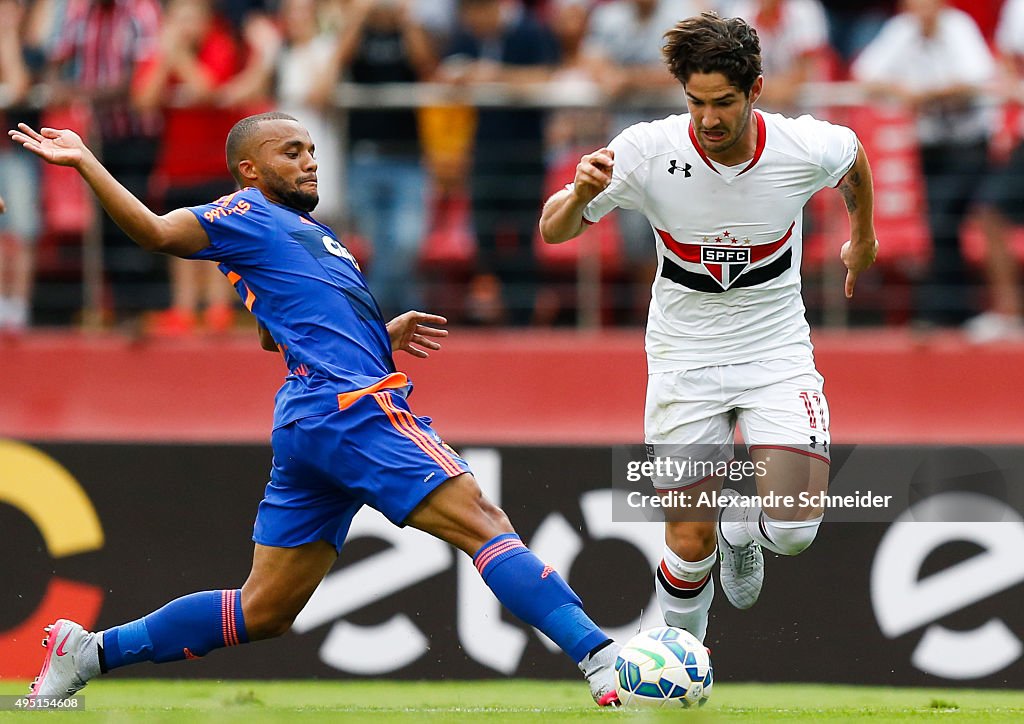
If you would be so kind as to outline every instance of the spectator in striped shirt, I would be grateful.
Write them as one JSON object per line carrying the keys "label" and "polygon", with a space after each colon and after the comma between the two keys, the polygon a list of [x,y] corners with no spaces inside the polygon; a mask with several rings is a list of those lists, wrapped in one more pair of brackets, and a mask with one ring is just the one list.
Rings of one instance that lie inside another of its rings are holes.
{"label": "spectator in striped shirt", "polygon": [[[145,196],[156,155],[162,120],[158,112],[134,109],[129,98],[134,67],[149,58],[156,50],[161,18],[160,4],[155,0],[69,0],[64,17],[57,25],[60,30],[49,57],[49,78],[53,94],[52,106],[85,102],[92,112],[94,136],[103,151],[104,163],[113,175],[134,194]],[[166,294],[166,271],[162,261],[138,249],[107,216],[103,215],[102,225],[104,264],[113,294],[114,305],[119,313],[131,319],[144,309],[161,306]]]}
{"label": "spectator in striped shirt", "polygon": [[[0,333],[19,333],[29,325],[33,281],[34,247],[38,235],[40,215],[38,197],[35,191],[38,177],[38,165],[32,158],[28,164],[21,153],[8,146],[0,149],[0,195],[8,199],[7,205],[0,197],[0,214],[7,212],[0,220]],[[24,106],[32,78],[26,60],[26,51],[20,35],[24,17],[24,7],[20,0],[0,0],[0,124],[13,119],[26,122],[29,117]]]}

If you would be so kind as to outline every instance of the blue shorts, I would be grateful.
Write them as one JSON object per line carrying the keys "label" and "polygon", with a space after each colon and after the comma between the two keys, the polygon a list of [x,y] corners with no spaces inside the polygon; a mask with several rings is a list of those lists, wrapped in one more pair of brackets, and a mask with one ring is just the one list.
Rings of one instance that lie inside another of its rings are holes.
{"label": "blue shorts", "polygon": [[446,480],[469,471],[468,463],[447,446],[430,427],[430,419],[413,416],[403,395],[385,390],[365,395],[345,409],[318,416],[302,418],[274,430],[272,435],[273,463],[271,478],[259,507],[252,539],[258,544],[277,547],[293,547],[319,540],[328,541],[340,552],[354,515],[365,504],[381,512],[394,524],[400,526],[423,499]]}

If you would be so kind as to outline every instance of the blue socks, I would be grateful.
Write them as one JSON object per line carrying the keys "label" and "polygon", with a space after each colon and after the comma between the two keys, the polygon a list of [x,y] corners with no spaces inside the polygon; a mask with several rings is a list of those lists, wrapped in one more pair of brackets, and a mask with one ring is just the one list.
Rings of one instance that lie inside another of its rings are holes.
{"label": "blue socks", "polygon": [[[587,615],[577,595],[551,567],[545,565],[524,545],[516,534],[508,533],[489,540],[472,558],[484,581],[503,605],[522,620],[543,632],[577,663],[610,639]],[[194,593],[175,600],[141,619],[103,631],[101,662],[104,672],[143,661],[160,663],[200,657],[215,649],[249,642],[241,605],[241,591],[237,589]]]}
{"label": "blue socks", "polygon": [[213,649],[249,642],[242,612],[240,589],[194,593],[172,601],[160,609],[138,620],[106,630],[103,634],[102,661],[105,671],[143,661],[160,663],[201,657]]}
{"label": "blue socks", "polygon": [[608,636],[587,616],[577,595],[552,568],[543,564],[521,541],[514,532],[497,536],[482,546],[473,557],[473,562],[485,582],[502,604],[520,619],[543,632],[578,664],[589,653],[609,640]]}

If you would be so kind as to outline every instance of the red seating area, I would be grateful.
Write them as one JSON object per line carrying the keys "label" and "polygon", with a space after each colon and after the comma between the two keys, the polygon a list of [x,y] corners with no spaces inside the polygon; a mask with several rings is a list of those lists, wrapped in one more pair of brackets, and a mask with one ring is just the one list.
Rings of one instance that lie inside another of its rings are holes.
{"label": "red seating area", "polygon": [[[924,185],[920,169],[913,117],[896,107],[865,107],[832,110],[829,117],[854,129],[869,153],[874,179],[876,232],[882,243],[878,262],[903,277],[922,268],[930,258],[930,242],[925,215]],[[425,268],[471,268],[475,253],[468,198],[458,196],[435,208],[433,227],[425,241],[421,260]],[[848,236],[847,216],[839,195],[826,188],[810,201],[804,248],[805,269],[816,270],[824,262],[835,257],[841,244]],[[601,270],[606,279],[622,271],[621,236],[613,213],[603,222],[588,229],[584,240],[588,246],[599,248]],[[535,252],[542,269],[555,274],[574,273],[583,246],[582,242],[551,246],[544,243],[538,234],[535,240]],[[589,149],[576,149],[566,153],[550,167],[545,183],[544,198],[556,192],[572,179],[579,157]],[[981,267],[985,256],[985,240],[973,222],[963,229],[962,242],[965,254],[972,264]],[[1012,244],[1017,258],[1024,264],[1024,228],[1015,230]]]}
{"label": "red seating area", "polygon": [[[912,116],[894,107],[866,107],[834,109],[827,114],[836,122],[847,124],[858,133],[871,159],[874,178],[876,231],[882,243],[879,262],[887,276],[904,283],[927,263],[931,250],[924,213],[925,203]],[[62,276],[79,274],[80,256],[75,248],[92,220],[93,210],[82,181],[69,169],[43,166],[41,183],[45,226],[38,259],[40,273]],[[431,225],[423,244],[420,265],[425,274],[443,279],[462,278],[471,273],[476,255],[468,196],[458,194],[432,203]],[[554,278],[574,279],[581,250],[599,248],[601,275],[606,280],[617,280],[623,271],[622,240],[614,214],[588,230],[584,241],[552,246],[535,237],[535,252],[543,272]],[[827,188],[811,199],[805,235],[804,268],[813,273],[826,261],[834,258],[848,233],[845,209],[839,197]],[[571,180],[580,156],[588,150],[580,148],[564,153],[548,170],[544,191],[545,198]],[[979,268],[985,261],[985,240],[975,223],[964,227],[961,241],[969,262]],[[89,128],[88,114],[74,107],[46,113],[44,123],[57,127]],[[1018,260],[1024,263],[1024,227],[1015,230],[1011,245]],[[1008,111],[1002,125],[1007,129],[1017,128],[1015,112]],[[360,259],[370,253],[356,238]]]}

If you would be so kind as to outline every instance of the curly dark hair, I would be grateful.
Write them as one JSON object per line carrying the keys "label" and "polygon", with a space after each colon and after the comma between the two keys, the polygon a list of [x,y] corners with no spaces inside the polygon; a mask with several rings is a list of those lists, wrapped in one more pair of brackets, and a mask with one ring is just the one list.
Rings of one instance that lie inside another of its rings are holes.
{"label": "curly dark hair", "polygon": [[663,57],[672,75],[685,86],[692,73],[721,73],[745,94],[749,94],[756,80],[762,73],[761,50],[757,31],[741,18],[722,18],[713,12],[706,12],[681,21],[664,34],[665,43],[662,49]]}

